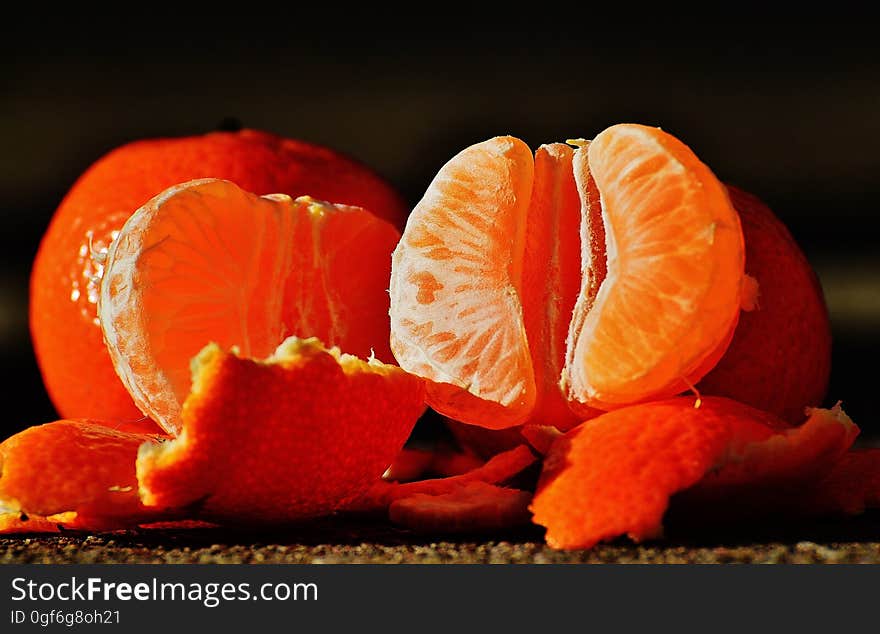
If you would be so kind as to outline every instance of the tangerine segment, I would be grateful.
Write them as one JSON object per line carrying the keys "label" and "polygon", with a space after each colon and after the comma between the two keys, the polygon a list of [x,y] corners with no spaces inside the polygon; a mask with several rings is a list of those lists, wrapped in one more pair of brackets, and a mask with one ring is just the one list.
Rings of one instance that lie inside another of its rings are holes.
{"label": "tangerine segment", "polygon": [[178,438],[158,446],[143,445],[137,459],[137,475],[142,500],[148,507],[194,507],[199,518],[232,523],[283,523],[333,512],[369,488],[392,463],[424,409],[424,381],[398,368],[372,359],[366,362],[333,348],[328,350],[315,338],[303,340],[291,336],[265,361],[253,361],[209,343],[193,361],[193,388],[182,409],[183,430]]}
{"label": "tangerine segment", "polygon": [[[579,234],[582,213],[589,214],[590,202],[578,189],[572,166],[573,149],[568,145],[556,143],[539,147],[535,154],[535,170],[532,195],[526,220],[526,236],[523,259],[522,301],[525,325],[537,390],[536,404],[528,419],[532,424],[551,424],[566,431],[583,421],[585,417],[576,415],[569,409],[566,396],[560,388],[559,381],[566,357],[566,339],[581,280],[579,264],[582,250]],[[590,241],[584,241],[589,250]]]}
{"label": "tangerine segment", "polygon": [[[568,339],[568,351],[562,381],[573,403],[604,409],[677,394],[699,380],[718,360],[732,337],[740,309],[744,259],[743,237],[738,217],[722,184],[685,144],[659,129],[625,123],[608,128],[574,155],[574,170],[582,189],[592,177],[601,195],[608,271],[592,302],[582,295],[577,306]],[[582,263],[588,271],[593,265],[591,259]]]}
{"label": "tangerine segment", "polygon": [[507,529],[528,523],[530,516],[528,508],[532,495],[526,491],[501,487],[473,480],[451,491],[440,495],[417,494],[393,501],[389,508],[389,516],[392,522],[420,533],[466,533],[489,532]]}
{"label": "tangerine segment", "polygon": [[48,516],[59,513],[76,512],[79,524],[86,524],[82,518],[93,518],[88,524],[115,525],[131,524],[157,513],[143,507],[138,497],[138,487],[135,471],[135,459],[140,445],[155,446],[159,440],[157,436],[113,429],[109,423],[80,420],[61,420],[48,424],[32,427],[5,440],[0,446],[0,507],[34,516]]}
{"label": "tangerine segment", "polygon": [[497,137],[465,149],[443,166],[410,216],[404,234],[393,255],[390,286],[391,302],[391,348],[401,367],[428,380],[427,402],[435,409],[454,418],[500,429],[523,421],[535,406],[536,390],[521,301],[525,220],[530,200],[534,167],[531,151],[521,140],[511,137]]}
{"label": "tangerine segment", "polygon": [[225,348],[236,346],[244,356],[266,358],[287,335],[315,336],[365,357],[374,352],[385,361],[393,359],[387,345],[388,324],[386,287],[390,264],[388,258],[399,235],[392,225],[359,208],[332,205],[304,197],[293,200],[284,195],[255,196],[224,180],[204,179],[172,187],[135,212],[125,224],[110,250],[102,283],[99,311],[101,325],[114,366],[139,408],[172,434],[180,431],[180,407],[190,390],[189,361],[207,341],[215,341]]}
{"label": "tangerine segment", "polygon": [[627,534],[636,542],[661,535],[662,519],[672,494],[688,489],[703,481],[720,493],[720,484],[758,484],[768,488],[819,477],[817,464],[826,470],[833,465],[829,457],[839,456],[852,442],[858,430],[842,411],[814,410],[803,426],[780,432],[786,425],[773,416],[722,397],[706,397],[697,408],[692,398],[679,398],[626,407],[605,414],[574,429],[553,443],[547,456],[532,507],[535,522],[547,527],[547,544],[563,549],[589,548],[603,540]]}

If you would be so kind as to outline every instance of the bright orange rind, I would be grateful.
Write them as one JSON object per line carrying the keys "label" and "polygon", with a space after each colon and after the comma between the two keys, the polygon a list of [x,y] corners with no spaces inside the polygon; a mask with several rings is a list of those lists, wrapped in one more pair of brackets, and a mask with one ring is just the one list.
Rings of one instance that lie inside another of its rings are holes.
{"label": "bright orange rind", "polygon": [[335,512],[368,489],[392,463],[424,408],[424,382],[398,368],[370,358],[369,362],[324,346],[316,339],[289,338],[265,361],[249,360],[210,343],[193,362],[193,391],[184,403],[181,418],[184,425],[178,438],[161,444],[142,446],[137,459],[137,478],[143,503],[150,507],[187,508],[200,518],[226,523],[281,524]]}
{"label": "bright orange rind", "polygon": [[737,487],[764,486],[764,494],[774,486],[788,487],[797,482],[815,482],[849,449],[859,430],[841,410],[813,410],[803,426],[779,432],[785,423],[769,424],[774,417],[721,397],[704,397],[697,408],[694,398],[680,398],[628,407],[609,412],[567,433],[551,445],[532,506],[535,522],[546,527],[548,545],[565,549],[590,548],[598,542],[625,535],[637,541],[658,537],[662,531],[662,519],[672,495],[696,486],[699,492],[713,491],[716,499]]}

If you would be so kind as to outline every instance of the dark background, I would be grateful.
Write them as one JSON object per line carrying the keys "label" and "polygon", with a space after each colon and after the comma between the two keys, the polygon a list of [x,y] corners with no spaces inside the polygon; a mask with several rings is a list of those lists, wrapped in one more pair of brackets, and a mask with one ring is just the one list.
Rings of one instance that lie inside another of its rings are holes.
{"label": "dark background", "polygon": [[405,24],[348,15],[301,17],[210,14],[195,20],[141,14],[103,23],[79,17],[57,25],[9,19],[0,32],[0,344],[4,368],[2,434],[54,418],[33,357],[27,329],[27,279],[39,240],[58,202],[80,173],[109,149],[138,138],[203,133],[231,116],[253,127],[338,148],[374,167],[415,203],[439,167],[462,147],[501,133],[517,135],[531,145],[593,135],[613,122],[657,124],[687,142],[721,179],[758,194],[784,219],[819,272],[834,321],[835,349],[830,399],[842,399],[848,412],[864,429],[880,432],[872,404],[880,342],[880,265],[876,213],[880,182],[880,55],[872,19],[776,21],[745,16],[702,23],[621,16],[542,15],[516,24],[493,21],[470,22],[467,16],[438,17],[439,7],[421,7],[426,16]]}

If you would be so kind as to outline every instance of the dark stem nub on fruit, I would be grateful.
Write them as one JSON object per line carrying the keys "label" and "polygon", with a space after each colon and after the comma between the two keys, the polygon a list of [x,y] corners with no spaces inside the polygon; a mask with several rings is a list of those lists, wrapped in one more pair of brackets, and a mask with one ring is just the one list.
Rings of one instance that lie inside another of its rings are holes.
{"label": "dark stem nub on fruit", "polygon": [[227,116],[219,121],[216,127],[216,131],[227,132],[237,132],[243,129],[243,124],[237,117]]}

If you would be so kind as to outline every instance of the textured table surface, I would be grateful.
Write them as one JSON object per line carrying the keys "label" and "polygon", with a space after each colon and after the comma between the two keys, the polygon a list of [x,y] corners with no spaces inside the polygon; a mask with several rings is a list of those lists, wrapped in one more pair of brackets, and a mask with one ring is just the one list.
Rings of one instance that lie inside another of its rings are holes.
{"label": "textured table surface", "polygon": [[473,536],[447,537],[414,535],[380,523],[373,524],[327,521],[273,533],[240,532],[217,529],[135,532],[106,535],[17,536],[0,539],[0,563],[880,563],[880,512],[849,520],[802,523],[794,525],[754,525],[732,529],[669,530],[666,540],[639,545],[623,540],[587,551],[559,552],[545,546],[540,531],[529,529],[488,539]]}

